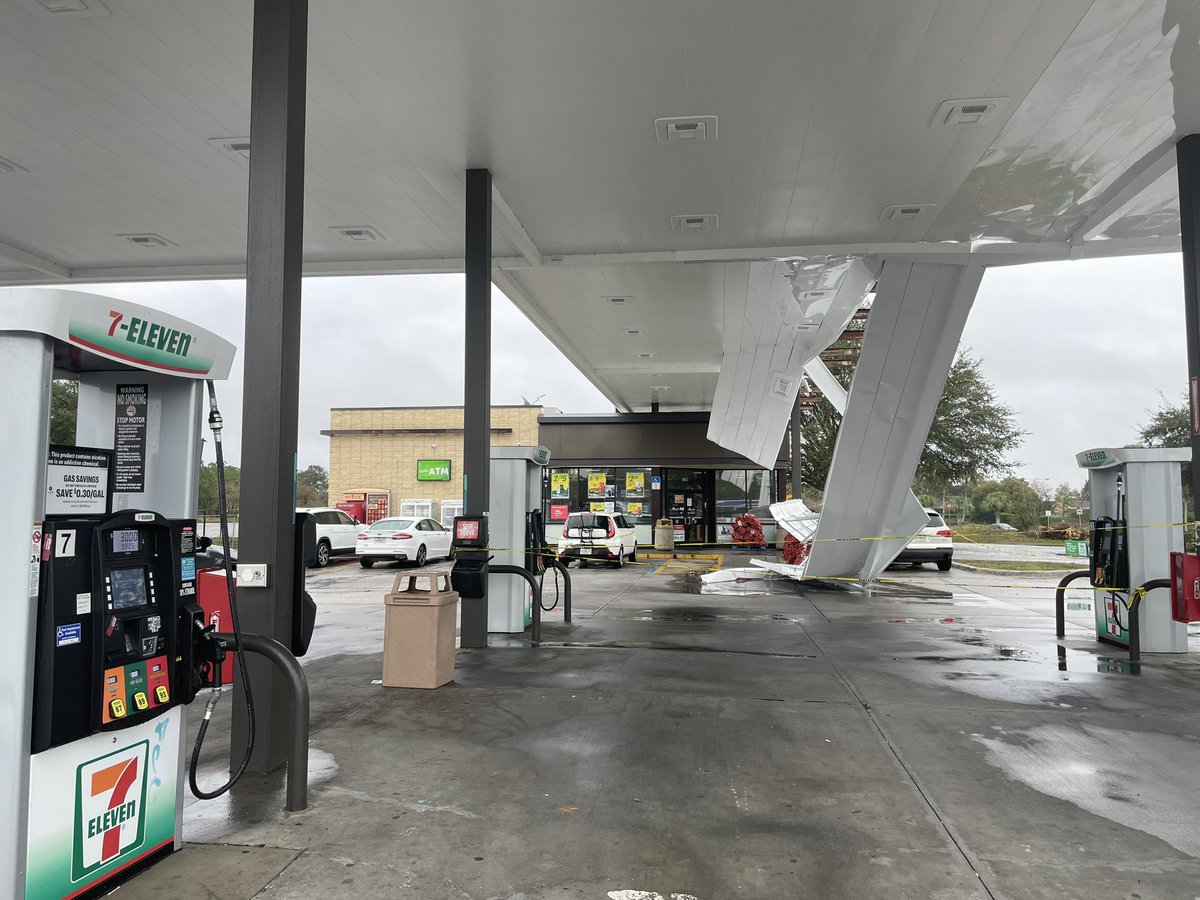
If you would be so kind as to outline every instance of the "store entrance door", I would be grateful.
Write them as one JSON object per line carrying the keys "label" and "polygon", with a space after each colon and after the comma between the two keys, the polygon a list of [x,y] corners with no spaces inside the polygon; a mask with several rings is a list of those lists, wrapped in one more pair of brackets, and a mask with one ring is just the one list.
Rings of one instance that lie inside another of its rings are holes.
{"label": "store entrance door", "polygon": [[674,526],[676,544],[685,543],[700,544],[708,542],[705,497],[704,491],[682,489],[669,491],[667,498],[668,515]]}

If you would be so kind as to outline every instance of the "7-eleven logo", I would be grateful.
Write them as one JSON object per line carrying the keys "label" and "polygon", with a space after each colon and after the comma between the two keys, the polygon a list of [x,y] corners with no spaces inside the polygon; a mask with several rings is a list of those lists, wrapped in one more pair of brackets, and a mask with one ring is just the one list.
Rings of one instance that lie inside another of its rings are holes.
{"label": "7-eleven logo", "polygon": [[145,776],[148,748],[148,741],[142,742],[80,765],[77,769],[75,839],[72,873],[76,881],[113,862],[128,852],[141,846],[144,835]]}

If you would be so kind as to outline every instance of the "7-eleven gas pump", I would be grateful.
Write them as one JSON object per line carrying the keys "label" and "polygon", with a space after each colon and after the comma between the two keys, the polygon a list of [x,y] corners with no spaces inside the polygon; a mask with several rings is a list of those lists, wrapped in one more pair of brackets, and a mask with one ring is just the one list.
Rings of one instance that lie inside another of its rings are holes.
{"label": "7-eleven gas pump", "polygon": [[[0,520],[0,581],[10,642],[0,662],[0,836],[0,897],[61,898],[93,891],[180,844],[187,708],[196,691],[195,533],[205,382],[227,378],[236,348],[218,336],[172,316],[107,297],[71,291],[22,289],[0,292],[0,429],[0,470],[4,475],[6,504]],[[76,439],[73,446],[48,445],[52,379],[78,378]]]}
{"label": "7-eleven gas pump", "polygon": [[[1191,449],[1099,448],[1077,453],[1077,464],[1088,470],[1091,513],[1089,548],[1097,640],[1128,648],[1131,593],[1141,584],[1171,576],[1171,556],[1184,548],[1183,501],[1180,466],[1191,459]],[[1141,651],[1179,653],[1188,651],[1187,625],[1173,619],[1171,598],[1165,591],[1152,591],[1138,606]]]}

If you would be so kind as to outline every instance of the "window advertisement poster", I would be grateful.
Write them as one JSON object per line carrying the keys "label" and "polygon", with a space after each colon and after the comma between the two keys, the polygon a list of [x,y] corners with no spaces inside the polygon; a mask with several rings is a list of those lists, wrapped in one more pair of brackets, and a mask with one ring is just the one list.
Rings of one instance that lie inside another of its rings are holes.
{"label": "window advertisement poster", "polygon": [[563,472],[551,473],[550,479],[551,483],[551,500],[569,500],[570,494],[570,478],[569,473]]}
{"label": "window advertisement poster", "polygon": [[645,477],[645,472],[628,472],[626,475],[626,483],[625,490],[626,496],[635,497],[642,497],[644,493]]}
{"label": "window advertisement poster", "polygon": [[643,502],[630,502],[626,504],[626,511],[628,515],[639,517],[643,515]]}
{"label": "window advertisement poster", "polygon": [[590,511],[594,513],[601,513],[606,512],[606,508],[607,504],[603,501],[594,501],[590,503]]}
{"label": "window advertisement poster", "polygon": [[[588,478],[588,497],[602,499],[606,496],[606,486],[607,478],[605,473],[589,473]],[[593,511],[603,511],[603,509],[597,510],[593,508]]]}
{"label": "window advertisement poster", "polygon": [[568,517],[569,508],[568,504],[550,504],[550,521],[555,522],[565,521]]}

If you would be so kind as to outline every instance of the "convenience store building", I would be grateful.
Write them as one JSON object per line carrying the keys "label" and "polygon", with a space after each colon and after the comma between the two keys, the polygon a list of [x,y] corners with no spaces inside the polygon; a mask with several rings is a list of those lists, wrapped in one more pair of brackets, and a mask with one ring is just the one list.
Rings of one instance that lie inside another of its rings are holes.
{"label": "convenience store building", "polygon": [[[673,412],[585,415],[570,415],[538,406],[494,406],[491,421],[493,446],[546,446],[551,455],[543,483],[543,509],[549,535],[555,537],[570,512],[589,510],[621,513],[637,527],[639,543],[651,543],[653,522],[668,517],[675,525],[677,539],[702,543],[726,543],[732,540],[732,519],[749,511],[763,519],[766,540],[775,539],[767,507],[785,495],[788,463],[783,455],[770,472],[707,440],[708,412]],[[368,496],[385,497],[391,515],[428,516],[447,522],[462,511],[463,412],[461,407],[333,408],[329,429],[322,432],[330,438],[329,503],[345,508]]]}

